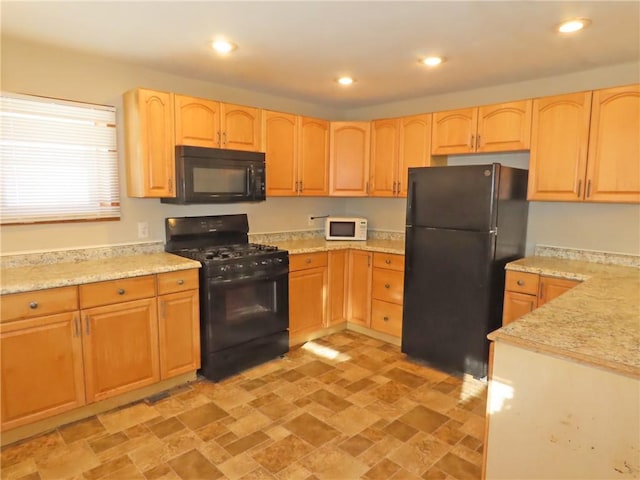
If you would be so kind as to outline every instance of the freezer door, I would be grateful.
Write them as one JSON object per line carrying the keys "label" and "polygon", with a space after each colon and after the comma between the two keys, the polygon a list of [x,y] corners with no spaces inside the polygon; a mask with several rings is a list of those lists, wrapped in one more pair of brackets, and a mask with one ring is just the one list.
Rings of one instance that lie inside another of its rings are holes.
{"label": "freezer door", "polygon": [[502,292],[497,292],[495,275],[505,275],[497,270],[493,260],[495,235],[488,233],[409,227],[406,231],[406,245],[403,322],[402,329],[402,351],[411,357],[422,360],[441,370],[453,373],[467,373],[479,378],[486,376],[489,344],[486,335],[500,325],[501,304]]}
{"label": "freezer door", "polygon": [[406,225],[479,231],[487,232],[495,228],[496,222],[497,180],[501,168],[500,164],[462,166],[410,168],[408,176],[408,193]]}

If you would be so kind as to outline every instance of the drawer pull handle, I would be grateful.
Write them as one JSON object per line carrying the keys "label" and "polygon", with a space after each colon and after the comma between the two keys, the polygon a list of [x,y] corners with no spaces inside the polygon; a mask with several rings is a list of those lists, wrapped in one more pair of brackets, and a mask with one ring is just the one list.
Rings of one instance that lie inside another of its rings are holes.
{"label": "drawer pull handle", "polygon": [[309,264],[312,262],[312,259],[308,258],[307,260],[306,258],[306,263]]}
{"label": "drawer pull handle", "polygon": [[384,320],[385,322],[389,321],[389,317],[388,316],[384,316],[383,318],[383,322]]}
{"label": "drawer pull handle", "polygon": [[38,303],[34,301],[33,301],[29,303],[29,308],[33,309],[37,309],[38,307]]}
{"label": "drawer pull handle", "polygon": [[184,284],[184,280],[182,279],[178,279],[177,282],[178,285],[182,285]]}
{"label": "drawer pull handle", "polygon": [[388,283],[383,286],[387,289],[391,288],[390,287],[390,283],[389,285]]}
{"label": "drawer pull handle", "polygon": [[391,264],[391,259],[386,259],[385,262],[387,264]]}
{"label": "drawer pull handle", "polygon": [[518,286],[523,286],[525,284],[524,280],[517,280],[517,282],[516,282]]}
{"label": "drawer pull handle", "polygon": [[119,288],[121,289],[118,289],[117,293],[120,295],[124,295],[125,293],[125,289]]}

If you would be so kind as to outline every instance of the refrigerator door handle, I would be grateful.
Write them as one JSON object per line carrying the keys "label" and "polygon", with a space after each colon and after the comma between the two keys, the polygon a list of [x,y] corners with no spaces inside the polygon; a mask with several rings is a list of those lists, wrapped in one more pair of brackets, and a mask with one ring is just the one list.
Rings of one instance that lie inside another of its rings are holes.
{"label": "refrigerator door handle", "polygon": [[407,221],[407,225],[414,225],[415,221],[414,220],[415,211],[414,207],[415,201],[415,185],[416,187],[415,181],[410,181],[408,187],[408,194]]}

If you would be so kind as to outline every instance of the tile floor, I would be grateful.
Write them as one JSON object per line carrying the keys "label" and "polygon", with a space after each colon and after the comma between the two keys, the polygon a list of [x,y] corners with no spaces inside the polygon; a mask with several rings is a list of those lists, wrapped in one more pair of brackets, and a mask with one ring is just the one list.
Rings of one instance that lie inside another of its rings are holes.
{"label": "tile floor", "polygon": [[405,360],[398,347],[349,331],[344,331],[314,341],[315,352],[306,348],[293,349],[285,359],[278,359],[217,384],[201,380],[171,391],[169,396],[154,403],[143,401],[66,426],[49,433],[3,448],[1,452],[1,479],[45,480],[60,479],[266,479],[424,479],[463,480],[480,478],[486,395],[486,385],[472,379],[462,380]]}

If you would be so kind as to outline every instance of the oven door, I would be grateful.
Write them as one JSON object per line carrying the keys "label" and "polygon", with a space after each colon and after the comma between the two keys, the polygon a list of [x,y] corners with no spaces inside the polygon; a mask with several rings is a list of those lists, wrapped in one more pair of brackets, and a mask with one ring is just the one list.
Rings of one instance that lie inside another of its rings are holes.
{"label": "oven door", "polygon": [[276,273],[253,275],[246,278],[223,281],[212,278],[206,279],[206,285],[201,294],[201,330],[203,355],[245,343],[252,340],[287,330],[289,325],[288,288],[288,268],[283,268]]}

